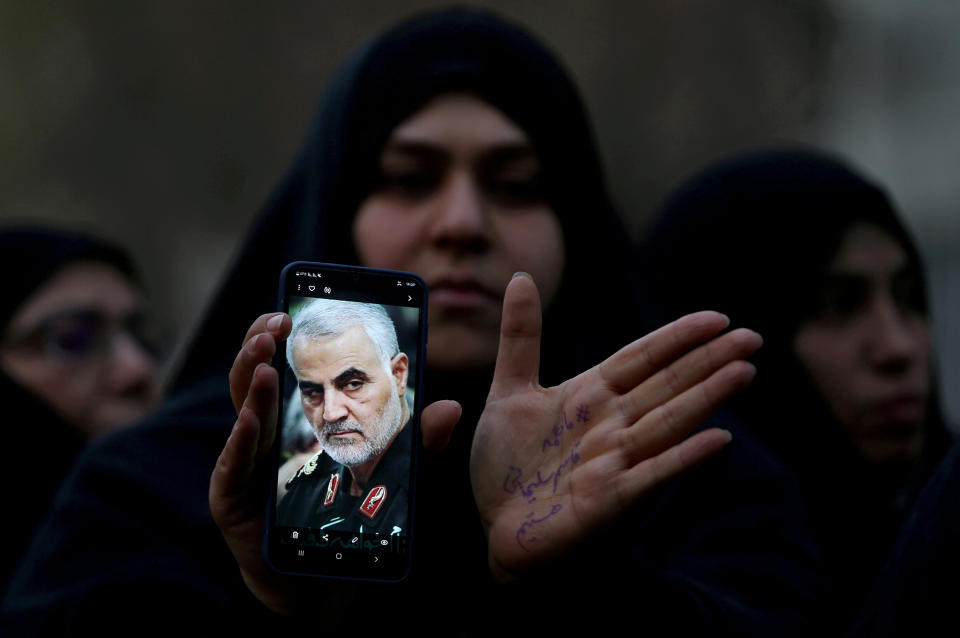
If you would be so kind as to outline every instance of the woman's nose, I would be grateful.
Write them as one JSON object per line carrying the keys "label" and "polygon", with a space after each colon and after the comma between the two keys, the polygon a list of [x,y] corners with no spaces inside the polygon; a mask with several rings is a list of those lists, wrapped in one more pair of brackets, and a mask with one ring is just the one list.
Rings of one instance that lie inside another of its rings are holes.
{"label": "woman's nose", "polygon": [[882,372],[899,373],[906,369],[921,356],[922,351],[927,345],[922,334],[925,327],[923,318],[906,313],[897,306],[892,299],[880,298],[871,306],[865,328],[865,336],[868,350],[867,354],[871,365]]}
{"label": "woman's nose", "polygon": [[115,388],[119,393],[146,392],[152,389],[156,383],[157,365],[154,359],[134,337],[121,331],[114,335],[110,348],[111,377],[114,381]]}
{"label": "woman's nose", "polygon": [[459,252],[481,252],[489,247],[489,224],[487,207],[481,190],[472,174],[461,172],[455,172],[448,177],[436,200],[436,208],[432,220],[431,235],[434,242],[440,247],[452,249]]}

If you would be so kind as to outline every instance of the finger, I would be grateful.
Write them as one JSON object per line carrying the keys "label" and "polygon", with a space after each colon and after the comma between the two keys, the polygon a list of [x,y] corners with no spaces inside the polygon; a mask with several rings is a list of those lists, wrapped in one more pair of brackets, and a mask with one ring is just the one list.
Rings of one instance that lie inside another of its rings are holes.
{"label": "finger", "polygon": [[267,313],[262,315],[256,319],[248,330],[242,342],[247,343],[254,335],[266,332],[274,335],[277,341],[284,340],[289,333],[292,323],[290,316],[285,313],[279,312],[275,313]]}
{"label": "finger", "polygon": [[621,506],[625,508],[630,506],[649,491],[672,480],[684,472],[698,465],[722,450],[733,439],[729,431],[713,428],[699,433],[665,450],[659,454],[640,463],[615,479],[614,488],[619,496]]}
{"label": "finger", "polygon": [[275,353],[276,344],[286,338],[292,326],[292,319],[286,313],[268,313],[257,318],[248,330],[244,339],[244,343],[231,369],[229,377],[231,394],[235,409],[239,411],[240,407],[243,403],[253,371],[259,363],[269,361]]}
{"label": "finger", "polygon": [[685,391],[670,401],[649,412],[633,425],[623,430],[618,446],[626,456],[628,465],[635,465],[660,454],[684,440],[730,397],[750,383],[757,371],[752,364],[744,361],[732,361],[708,378]]}
{"label": "finger", "polygon": [[269,364],[264,363],[258,366],[254,372],[249,392],[242,408],[254,412],[260,424],[258,443],[256,453],[256,459],[263,459],[272,447],[276,430],[279,390],[279,377],[276,370]]}
{"label": "finger", "polygon": [[259,365],[271,361],[276,351],[276,345],[270,334],[262,333],[253,336],[238,353],[232,366],[228,376],[231,398],[235,409],[238,413],[247,398],[254,371]]}
{"label": "finger", "polygon": [[541,310],[539,294],[531,277],[525,273],[517,273],[508,285],[505,292],[501,323],[500,340],[493,380],[490,392],[490,397],[506,395],[518,388],[525,388],[537,384],[541,330]]}
{"label": "finger", "polygon": [[250,409],[242,409],[211,475],[208,497],[210,509],[214,519],[221,530],[225,530],[245,520],[248,514],[245,497],[253,475],[260,430],[259,418]]}
{"label": "finger", "polygon": [[429,453],[434,454],[441,452],[447,445],[454,428],[462,413],[462,407],[455,401],[445,400],[433,403],[425,407],[421,415],[422,436],[424,449]]}
{"label": "finger", "polygon": [[620,397],[620,408],[623,415],[631,422],[635,421],[658,406],[664,404],[705,379],[732,361],[746,358],[753,354],[762,344],[762,340],[758,334],[746,329],[739,329],[715,338],[689,352],[636,387]]}
{"label": "finger", "polygon": [[729,325],[729,319],[724,315],[711,311],[704,311],[685,316],[629,344],[599,365],[599,372],[602,380],[616,393],[625,393],[698,345],[716,336]]}
{"label": "finger", "polygon": [[[235,410],[239,411],[245,400],[254,370],[261,363],[270,362],[276,352],[277,343],[285,338],[289,333],[292,323],[288,315],[281,313],[274,313],[260,316],[249,329],[243,346],[237,355],[228,377],[231,397]],[[258,333],[257,328],[263,328]]]}

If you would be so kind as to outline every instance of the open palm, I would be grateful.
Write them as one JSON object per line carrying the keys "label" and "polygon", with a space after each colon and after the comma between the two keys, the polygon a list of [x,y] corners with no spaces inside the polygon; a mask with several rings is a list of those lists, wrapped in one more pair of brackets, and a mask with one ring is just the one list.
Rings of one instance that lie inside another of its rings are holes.
{"label": "open palm", "polygon": [[490,566],[495,576],[505,581],[564,553],[592,533],[615,520],[647,492],[717,452],[730,440],[729,433],[714,428],[689,436],[727,398],[750,382],[755,371],[744,359],[762,344],[758,335],[744,328],[720,335],[729,323],[725,316],[711,311],[688,315],[624,347],[601,364],[551,389],[537,384],[542,311],[536,287],[528,277],[516,277],[509,285],[505,297],[499,350],[493,384],[473,441],[470,472],[475,499],[487,534]]}

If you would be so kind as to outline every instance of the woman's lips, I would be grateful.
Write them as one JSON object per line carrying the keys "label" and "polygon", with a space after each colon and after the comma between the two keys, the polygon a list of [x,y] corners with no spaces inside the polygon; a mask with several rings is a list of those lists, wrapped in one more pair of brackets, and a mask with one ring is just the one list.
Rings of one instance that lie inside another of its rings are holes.
{"label": "woman's lips", "polygon": [[877,405],[875,412],[880,422],[887,425],[901,425],[921,426],[924,420],[926,404],[922,397],[916,396],[904,396],[883,401]]}
{"label": "woman's lips", "polygon": [[473,280],[454,281],[448,280],[443,280],[429,287],[430,306],[453,310],[475,310],[494,304],[499,304],[500,300],[499,296]]}

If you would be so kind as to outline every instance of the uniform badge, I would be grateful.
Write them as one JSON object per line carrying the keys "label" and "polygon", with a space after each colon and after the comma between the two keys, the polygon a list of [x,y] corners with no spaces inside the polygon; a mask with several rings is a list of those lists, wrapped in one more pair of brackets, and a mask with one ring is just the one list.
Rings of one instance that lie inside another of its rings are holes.
{"label": "uniform badge", "polygon": [[296,480],[303,476],[308,476],[316,470],[319,458],[322,453],[321,451],[311,458],[297,470],[285,484],[288,489],[291,488]]}
{"label": "uniform badge", "polygon": [[340,477],[338,473],[332,474],[328,483],[323,505],[326,506],[333,504],[339,487]]}
{"label": "uniform badge", "polygon": [[315,471],[320,456],[319,452],[307,461],[301,469],[302,474],[307,475],[311,474]]}
{"label": "uniform badge", "polygon": [[385,486],[381,485],[375,487],[370,490],[359,509],[359,511],[371,519],[375,517],[379,510],[385,502],[387,494]]}

